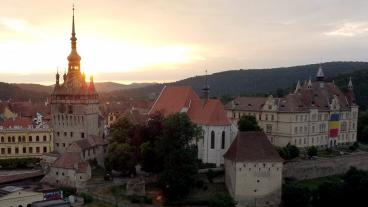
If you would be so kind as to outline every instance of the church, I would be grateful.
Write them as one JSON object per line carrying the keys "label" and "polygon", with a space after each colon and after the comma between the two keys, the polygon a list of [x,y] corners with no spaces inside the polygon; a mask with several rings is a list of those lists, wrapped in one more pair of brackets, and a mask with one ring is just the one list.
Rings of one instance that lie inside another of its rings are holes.
{"label": "church", "polygon": [[54,146],[55,152],[51,155],[45,155],[44,163],[46,163],[48,172],[43,181],[53,184],[74,187],[82,187],[85,182],[91,177],[91,167],[88,161],[93,161],[102,166],[107,148],[107,142],[104,138],[104,120],[100,110],[100,106],[97,93],[94,84],[93,75],[87,84],[85,74],[81,72],[80,62],[82,60],[77,51],[77,41],[75,29],[74,10],[73,6],[73,11],[71,41],[71,51],[68,57],[68,71],[63,74],[63,83],[60,82],[60,75],[57,71],[55,86],[51,98],[51,122],[54,132]]}

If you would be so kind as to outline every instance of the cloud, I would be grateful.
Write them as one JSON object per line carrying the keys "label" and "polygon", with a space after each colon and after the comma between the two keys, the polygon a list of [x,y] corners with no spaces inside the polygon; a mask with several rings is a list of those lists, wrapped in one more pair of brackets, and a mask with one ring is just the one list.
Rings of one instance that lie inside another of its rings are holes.
{"label": "cloud", "polygon": [[12,18],[4,17],[0,17],[0,24],[4,26],[8,29],[12,31],[19,32],[27,32],[30,30],[30,26],[27,21],[26,21],[22,19]]}
{"label": "cloud", "polygon": [[368,32],[368,23],[362,22],[346,22],[348,23],[344,23],[343,25],[336,29],[332,31],[324,33],[325,35],[330,36],[337,36],[350,37],[354,37],[360,35],[362,35]]}

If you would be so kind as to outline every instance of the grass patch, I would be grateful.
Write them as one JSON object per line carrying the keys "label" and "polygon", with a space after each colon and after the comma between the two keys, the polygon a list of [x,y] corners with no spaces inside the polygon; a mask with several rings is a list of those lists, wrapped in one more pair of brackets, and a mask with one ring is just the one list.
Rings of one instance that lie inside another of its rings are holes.
{"label": "grass patch", "polygon": [[325,183],[338,183],[343,182],[342,176],[340,175],[333,175],[335,176],[330,176],[313,179],[298,181],[292,181],[289,183],[298,186],[307,188],[312,191],[315,190],[317,190],[319,186]]}
{"label": "grass patch", "polygon": [[192,192],[190,194],[187,198],[186,200],[208,200],[218,194],[228,194],[228,192],[224,183],[206,183],[204,187],[199,189],[200,188],[193,188]]}

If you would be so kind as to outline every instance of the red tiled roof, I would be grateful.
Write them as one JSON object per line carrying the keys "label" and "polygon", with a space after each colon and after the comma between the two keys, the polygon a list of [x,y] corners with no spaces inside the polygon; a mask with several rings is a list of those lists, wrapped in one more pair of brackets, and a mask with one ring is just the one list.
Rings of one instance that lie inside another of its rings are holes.
{"label": "red tiled roof", "polygon": [[166,87],[162,90],[160,95],[157,99],[150,111],[149,114],[153,114],[159,112],[166,116],[175,113],[182,112],[186,112],[193,123],[204,125],[229,125],[230,123],[229,119],[227,118],[226,113],[220,101],[216,99],[210,99],[205,101],[200,99],[199,97],[191,87],[183,86],[169,86],[171,87]]}
{"label": "red tiled roof", "polygon": [[97,146],[107,145],[107,142],[103,139],[99,137],[95,136],[91,136],[85,139],[82,139],[75,142],[82,150],[84,149],[88,149]]}
{"label": "red tiled roof", "polygon": [[16,128],[14,127],[29,128],[27,127],[32,126],[32,120],[30,118],[20,117],[16,117],[18,118],[4,120],[0,125],[4,128]]}
{"label": "red tiled roof", "polygon": [[79,172],[86,172],[86,171],[88,168],[88,162],[82,160],[80,153],[71,152],[67,152],[67,153],[60,154],[62,155],[54,162],[53,167],[59,168],[70,169],[74,169],[78,171]]}
{"label": "red tiled roof", "polygon": [[264,105],[267,99],[267,97],[236,97],[234,100],[226,104],[225,107],[228,111],[230,109],[248,111],[260,111]]}
{"label": "red tiled roof", "polygon": [[224,155],[224,158],[230,160],[244,162],[242,161],[247,161],[251,162],[253,161],[268,162],[266,161],[275,162],[282,162],[283,160],[279,155],[275,148],[269,141],[265,133],[263,132],[238,132],[237,136],[230,146],[228,150]]}

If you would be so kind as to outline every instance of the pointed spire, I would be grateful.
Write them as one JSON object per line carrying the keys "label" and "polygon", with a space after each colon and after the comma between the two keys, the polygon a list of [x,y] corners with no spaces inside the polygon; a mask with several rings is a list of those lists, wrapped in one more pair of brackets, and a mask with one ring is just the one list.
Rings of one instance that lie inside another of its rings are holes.
{"label": "pointed spire", "polygon": [[77,41],[75,29],[75,7],[73,3],[72,14],[72,31],[70,41],[71,39],[71,51],[68,57],[69,64],[68,67],[68,73],[72,71],[80,71],[80,62],[81,58],[77,52]]}
{"label": "pointed spire", "polygon": [[353,90],[353,85],[351,76],[350,76],[348,84],[348,88],[349,90]]}
{"label": "pointed spire", "polygon": [[301,85],[300,87],[300,81],[298,80],[294,93],[297,93],[300,89]]}
{"label": "pointed spire", "polygon": [[320,64],[318,70],[317,74],[316,75],[316,80],[319,81],[324,81],[324,74],[322,66],[322,64]]}
{"label": "pointed spire", "polygon": [[58,66],[57,68],[56,79],[56,85],[58,86],[59,85],[59,81],[60,77],[58,70]]}
{"label": "pointed spire", "polygon": [[205,79],[204,88],[202,90],[204,95],[204,99],[207,100],[209,99],[209,96],[210,88],[208,84],[208,79],[207,70],[205,70]]}
{"label": "pointed spire", "polygon": [[66,74],[66,69],[64,69],[63,80],[65,83],[67,75]]}
{"label": "pointed spire", "polygon": [[312,88],[312,84],[311,77],[310,75],[309,78],[307,85],[307,88],[310,89]]}

